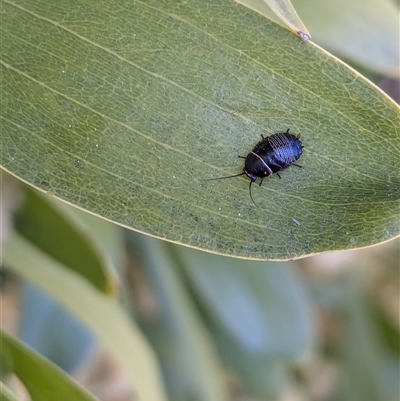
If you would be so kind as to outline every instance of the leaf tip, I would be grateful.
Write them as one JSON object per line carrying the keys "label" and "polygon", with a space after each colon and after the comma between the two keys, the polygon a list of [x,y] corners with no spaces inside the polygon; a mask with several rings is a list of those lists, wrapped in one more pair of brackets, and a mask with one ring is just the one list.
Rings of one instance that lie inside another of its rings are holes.
{"label": "leaf tip", "polygon": [[305,33],[301,31],[296,31],[297,35],[301,38],[301,40],[305,42],[311,39],[311,36],[307,33]]}

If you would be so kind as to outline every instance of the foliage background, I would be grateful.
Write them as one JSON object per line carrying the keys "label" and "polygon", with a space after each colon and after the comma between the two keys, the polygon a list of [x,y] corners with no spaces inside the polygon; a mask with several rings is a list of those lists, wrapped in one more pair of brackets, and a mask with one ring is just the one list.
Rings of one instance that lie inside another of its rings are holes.
{"label": "foliage background", "polygon": [[[21,320],[11,331],[18,332],[25,341],[77,378],[100,347],[105,346],[117,360],[119,377],[125,377],[133,393],[148,399],[193,400],[364,400],[398,400],[399,368],[399,265],[398,240],[367,249],[344,253],[326,254],[290,262],[259,262],[241,261],[193,251],[128,231],[40,196],[31,189],[20,186],[2,174],[2,239],[9,239],[2,256],[3,264],[51,294],[50,301],[37,295],[22,303]],[[335,5],[336,9],[316,12],[315,4],[303,2],[295,6],[315,39],[346,59],[376,83],[389,88],[396,97],[397,83],[391,83],[398,65],[398,43],[393,40],[397,22],[393,22],[393,3],[355,2]],[[59,376],[50,369],[47,377],[30,376],[39,368],[31,366],[24,381],[37,384],[37,393],[42,395],[47,382]],[[59,324],[67,319],[53,303],[56,298],[79,319],[64,329],[69,342],[59,335]],[[26,355],[3,338],[2,354],[26,362]],[[98,387],[79,377],[100,399],[107,399],[106,387]],[[63,347],[68,347],[69,365],[63,356]],[[45,399],[57,399],[58,394],[49,391]],[[12,397],[2,385],[2,395],[6,400]],[[26,287],[18,285],[23,300],[27,293]],[[123,309],[111,296],[118,292]],[[57,311],[39,319],[44,310]],[[392,216],[398,216],[398,207],[392,206]],[[8,236],[8,223],[15,233]],[[39,366],[44,362],[30,357]],[[125,394],[126,399],[135,399],[134,395]],[[81,340],[89,334],[90,342]],[[69,387],[68,380],[58,379]],[[35,311],[32,299],[36,299],[37,307]]]}

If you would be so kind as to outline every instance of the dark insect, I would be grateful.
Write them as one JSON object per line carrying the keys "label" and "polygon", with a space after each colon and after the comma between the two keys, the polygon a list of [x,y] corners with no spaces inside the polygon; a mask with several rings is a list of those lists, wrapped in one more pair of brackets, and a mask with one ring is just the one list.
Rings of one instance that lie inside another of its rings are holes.
{"label": "dark insect", "polygon": [[209,179],[214,180],[225,179],[245,175],[250,178],[249,189],[251,199],[255,205],[252,195],[251,190],[251,185],[259,178],[261,178],[260,187],[264,178],[276,173],[280,179],[279,171],[283,170],[292,165],[303,167],[293,163],[301,157],[303,145],[300,139],[300,134],[294,135],[289,133],[290,128],[284,133],[277,133],[267,137],[262,136],[262,139],[246,157],[240,155],[239,158],[245,159],[245,164],[242,173],[234,175]]}

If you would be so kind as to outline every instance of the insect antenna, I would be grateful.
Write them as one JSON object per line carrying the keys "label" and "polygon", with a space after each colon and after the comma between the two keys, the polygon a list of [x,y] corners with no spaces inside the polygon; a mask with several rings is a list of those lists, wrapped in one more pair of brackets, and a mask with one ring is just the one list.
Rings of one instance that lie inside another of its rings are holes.
{"label": "insect antenna", "polygon": [[[227,179],[241,176],[246,174],[247,176],[246,172],[243,172],[238,174],[227,176],[219,177],[207,179],[202,180],[204,181],[219,180],[223,179]],[[257,206],[252,196],[251,187],[252,183],[256,180],[251,179],[249,185],[249,191],[250,197],[255,206]]]}
{"label": "insect antenna", "polygon": [[252,196],[251,189],[252,183],[255,181],[251,180],[249,184],[249,191],[250,197],[255,206],[257,206]]}
{"label": "insect antenna", "polygon": [[219,177],[207,179],[204,179],[204,181],[218,180],[223,179],[227,179],[237,177],[245,174],[245,172],[242,172],[242,173],[234,175]]}

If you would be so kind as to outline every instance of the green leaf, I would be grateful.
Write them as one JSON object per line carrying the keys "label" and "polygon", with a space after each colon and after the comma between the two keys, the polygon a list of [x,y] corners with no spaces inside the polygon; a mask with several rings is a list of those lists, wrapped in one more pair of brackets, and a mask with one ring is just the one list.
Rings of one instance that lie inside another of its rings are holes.
{"label": "green leaf", "polygon": [[33,244],[68,268],[83,276],[98,289],[106,293],[116,293],[116,277],[99,247],[93,240],[88,231],[72,213],[62,204],[42,195],[29,187],[25,187],[24,203],[17,213],[16,228],[18,232]]}
{"label": "green leaf", "polygon": [[15,396],[4,384],[5,383],[0,382],[0,399],[3,401],[19,401]]}
{"label": "green leaf", "polygon": [[226,365],[240,374],[241,379],[252,395],[264,399],[275,399],[286,385],[289,364],[307,353],[315,344],[316,334],[310,301],[295,270],[296,265],[288,263],[271,263],[248,261],[241,261],[177,247],[175,248],[188,275],[199,303],[204,311]]}
{"label": "green leaf", "polygon": [[97,400],[77,384],[64,372],[47,360],[15,339],[0,330],[0,338],[1,344],[0,351],[4,361],[20,379],[28,391],[33,401],[58,401],[61,393],[64,400],[85,401],[92,401]]}
{"label": "green leaf", "polygon": [[103,295],[85,280],[53,259],[19,235],[14,234],[3,248],[2,262],[44,290],[73,312],[76,317],[94,331],[120,362],[131,379],[138,401],[147,400],[161,401],[165,400],[157,363],[151,350],[140,332],[126,315],[117,301]]}
{"label": "green leaf", "polygon": [[367,400],[397,400],[399,396],[399,358],[390,359],[388,354],[384,351],[384,345],[368,308],[368,304],[361,291],[355,275],[347,274],[342,279],[343,292],[341,313],[343,320],[342,337],[343,339],[339,345],[339,353],[340,361],[343,365],[341,369],[342,373],[338,394],[338,400],[360,401]]}
{"label": "green leaf", "polygon": [[313,38],[317,43],[343,57],[348,58],[380,74],[391,76],[395,79],[399,79],[399,7],[390,0],[342,0],[331,2],[311,1],[295,0],[294,5],[304,20],[312,31]]}
{"label": "green leaf", "polygon": [[[154,1],[117,1],[103,3],[73,0],[60,6],[59,2],[18,0],[2,3],[1,107],[1,163],[4,168],[29,183],[70,203],[140,232],[214,252],[248,258],[287,259],[329,250],[357,248],[387,240],[399,234],[398,214],[399,184],[399,111],[397,106],[361,76],[311,43],[303,43],[298,37],[242,6],[226,0]],[[301,132],[305,150],[300,162],[305,169],[290,168],[282,174],[282,181],[275,176],[266,180],[261,188],[254,187],[255,208],[248,197],[248,178],[204,182],[208,178],[240,173],[243,165],[236,155],[248,154],[262,135],[287,130]]]}
{"label": "green leaf", "polygon": [[222,371],[219,360],[210,337],[204,327],[183,280],[177,269],[179,262],[175,252],[176,246],[141,235],[133,235],[129,237],[139,251],[140,259],[154,292],[159,311],[160,319],[159,325],[155,326],[154,321],[149,325],[154,330],[147,337],[157,336],[158,342],[154,343],[154,348],[159,350],[161,362],[164,362],[163,370],[171,383],[170,398],[174,400],[205,400],[221,401],[229,399],[222,380]]}
{"label": "green leaf", "polygon": [[[294,8],[289,0],[263,0],[270,8],[280,20],[284,22],[292,31],[300,36],[302,40],[306,41],[310,39],[311,37],[307,29],[303,23],[300,19]],[[246,6],[246,0],[235,0],[242,4]]]}
{"label": "green leaf", "polygon": [[[380,74],[387,75],[399,79],[399,45],[398,41],[399,17],[399,10],[392,0],[354,0],[350,1],[344,0],[330,1],[308,0],[292,0],[293,4],[312,34],[313,41],[331,51]],[[244,5],[274,20],[277,19],[262,0],[240,0]]]}
{"label": "green leaf", "polygon": [[[295,265],[288,263],[271,263],[236,260],[186,249],[179,247],[177,251],[196,291],[215,322],[220,328],[224,330],[227,336],[231,336],[237,347],[241,347],[245,352],[259,356],[264,355],[275,356],[291,359],[295,359],[309,351],[315,341],[315,330],[311,310],[311,304],[299,278],[295,273]],[[291,335],[296,332],[296,339]]]}

